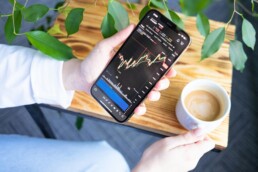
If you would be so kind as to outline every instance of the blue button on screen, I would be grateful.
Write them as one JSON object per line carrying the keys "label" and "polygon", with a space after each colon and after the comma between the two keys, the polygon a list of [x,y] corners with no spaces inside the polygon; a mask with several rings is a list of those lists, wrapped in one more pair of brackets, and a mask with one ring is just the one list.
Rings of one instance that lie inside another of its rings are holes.
{"label": "blue button on screen", "polygon": [[114,102],[124,111],[128,108],[129,105],[111,88],[103,79],[99,79],[97,82],[97,86],[113,101]]}

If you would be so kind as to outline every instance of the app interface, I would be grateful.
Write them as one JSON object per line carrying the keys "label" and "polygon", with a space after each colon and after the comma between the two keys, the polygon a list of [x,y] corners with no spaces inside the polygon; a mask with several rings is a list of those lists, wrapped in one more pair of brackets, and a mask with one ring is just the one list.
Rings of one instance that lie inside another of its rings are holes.
{"label": "app interface", "polygon": [[156,83],[173,63],[182,52],[189,44],[189,37],[182,31],[175,29],[174,31],[160,20],[160,14],[153,12],[148,15],[137,27],[131,36],[117,53],[116,55],[97,81],[92,90],[93,94],[104,107],[111,113],[122,120],[126,118],[126,114],[130,115],[134,109],[142,100],[150,90],[154,87]]}

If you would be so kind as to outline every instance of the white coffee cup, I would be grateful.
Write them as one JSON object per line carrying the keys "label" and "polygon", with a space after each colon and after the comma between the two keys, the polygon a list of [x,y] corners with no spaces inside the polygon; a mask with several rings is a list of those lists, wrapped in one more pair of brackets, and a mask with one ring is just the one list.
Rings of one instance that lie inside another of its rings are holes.
{"label": "white coffee cup", "polygon": [[[229,113],[231,106],[230,98],[224,88],[215,82],[205,79],[197,79],[193,81],[192,81],[185,86],[183,90],[176,106],[176,115],[178,120],[182,126],[188,130],[192,130],[197,128],[201,128],[205,130],[207,132],[209,132],[213,130],[218,127]],[[215,119],[211,121],[205,121],[198,118],[191,114],[185,105],[185,99],[188,94],[192,92],[199,90],[210,92],[214,97],[215,96],[218,101],[220,105],[220,112],[219,116]]]}

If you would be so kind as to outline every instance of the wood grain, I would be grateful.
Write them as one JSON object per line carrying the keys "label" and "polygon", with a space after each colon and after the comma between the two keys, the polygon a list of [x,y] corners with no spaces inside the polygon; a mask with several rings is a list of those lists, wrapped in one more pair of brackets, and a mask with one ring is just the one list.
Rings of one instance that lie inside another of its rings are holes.
{"label": "wood grain", "polygon": [[[177,72],[177,76],[171,80],[170,86],[167,90],[162,91],[161,98],[158,102],[153,102],[145,101],[147,108],[147,113],[143,116],[133,116],[129,121],[123,124],[170,136],[168,135],[180,134],[186,132],[186,131],[178,122],[175,115],[175,106],[177,101],[184,86],[191,81],[198,78],[204,78],[212,80],[223,86],[229,94],[231,93],[232,77],[232,65],[229,59],[229,40],[234,38],[235,26],[230,25],[227,30],[226,39],[219,51],[210,58],[200,62],[201,47],[204,39],[198,32],[196,26],[196,17],[188,17],[181,15],[185,22],[185,29],[189,34],[192,40],[192,43],[188,50],[183,54],[181,58],[174,67]],[[62,41],[72,47],[74,53],[78,58],[83,59],[102,38],[100,30],[100,26],[103,18],[107,10],[106,4],[98,2],[96,6],[94,4],[95,0],[75,0],[69,5],[72,7],[84,7],[85,9],[83,22],[78,33],[68,38],[65,36],[56,36]],[[103,110],[99,104],[90,96],[82,92],[76,92],[71,106],[69,109],[73,111],[79,112],[99,118],[115,122],[109,114]],[[227,145],[228,141],[229,115],[218,128],[208,135],[216,142],[216,149],[224,149]],[[136,10],[132,11],[127,9],[130,17],[130,22],[135,24],[138,23],[138,17],[140,9],[144,6],[139,5]],[[226,24],[213,21],[210,21],[211,31]],[[64,16],[60,15],[55,22],[60,24],[63,31],[64,29]]]}

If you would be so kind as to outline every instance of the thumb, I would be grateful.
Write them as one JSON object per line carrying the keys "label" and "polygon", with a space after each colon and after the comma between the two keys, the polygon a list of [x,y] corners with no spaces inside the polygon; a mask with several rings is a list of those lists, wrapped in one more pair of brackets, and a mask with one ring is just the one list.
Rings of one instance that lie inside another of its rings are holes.
{"label": "thumb", "polygon": [[113,49],[117,46],[124,42],[126,40],[133,30],[135,26],[132,24],[130,25],[124,29],[120,31],[114,35],[104,40],[103,43],[104,41],[106,46],[107,44],[108,48]]}
{"label": "thumb", "polygon": [[170,137],[166,138],[166,141],[169,149],[172,149],[179,146],[190,144],[194,143],[198,141],[203,140],[205,133],[202,129],[197,129],[190,131],[184,134],[173,137]]}

